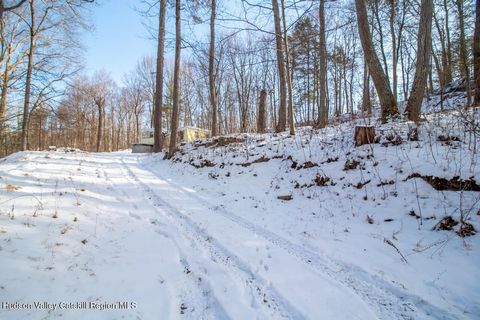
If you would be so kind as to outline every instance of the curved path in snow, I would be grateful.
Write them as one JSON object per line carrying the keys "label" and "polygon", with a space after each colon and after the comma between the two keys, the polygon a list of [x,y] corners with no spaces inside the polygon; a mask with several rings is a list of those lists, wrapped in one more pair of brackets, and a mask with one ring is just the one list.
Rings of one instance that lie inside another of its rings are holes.
{"label": "curved path in snow", "polygon": [[[294,242],[262,225],[216,204],[212,196],[187,188],[178,180],[166,178],[160,170],[168,168],[167,164],[150,169],[146,164],[147,156],[122,153],[32,153],[18,154],[2,163],[3,179],[21,187],[18,198],[6,199],[7,203],[16,201],[17,219],[0,220],[5,237],[14,234],[13,240],[3,242],[0,255],[5,262],[0,269],[7,277],[0,281],[0,302],[14,299],[23,302],[35,301],[40,296],[56,301],[65,298],[81,300],[109,301],[115,297],[136,299],[138,309],[97,313],[86,310],[43,310],[46,318],[149,319],[153,318],[182,319],[431,319],[439,318],[454,319],[454,315],[448,313],[414,295],[399,291],[396,287],[356,266],[349,265],[320,254],[311,248]],[[38,310],[13,311],[0,309],[0,318],[17,319],[39,317]],[[33,195],[42,202],[38,217],[31,218]],[[25,266],[19,270],[15,269],[17,261]],[[51,218],[52,211],[59,212],[59,217]],[[22,227],[23,218],[29,223],[28,228]],[[22,284],[28,279],[29,289]],[[26,243],[24,248],[15,243]]]}
{"label": "curved path in snow", "polygon": [[296,319],[306,318],[313,319],[415,319],[430,318],[432,314],[446,314],[416,296],[406,296],[400,293],[391,285],[353,266],[348,266],[319,255],[245,219],[239,215],[214,205],[194,192],[162,176],[158,171],[154,172],[142,165],[141,156],[128,155],[119,160],[119,164],[133,184],[137,184],[147,200],[155,207],[157,212],[179,228],[183,235],[196,241],[211,259],[224,267],[228,278],[232,273],[241,278],[248,287],[250,292],[256,292],[251,299],[256,299],[258,304],[271,310],[265,312],[274,318],[278,316]]}

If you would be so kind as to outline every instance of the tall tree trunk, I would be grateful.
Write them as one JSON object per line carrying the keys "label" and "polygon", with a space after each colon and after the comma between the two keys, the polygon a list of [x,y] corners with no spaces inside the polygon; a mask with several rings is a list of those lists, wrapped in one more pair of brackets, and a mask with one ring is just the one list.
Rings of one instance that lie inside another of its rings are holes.
{"label": "tall tree trunk", "polygon": [[392,45],[392,82],[393,94],[396,101],[398,97],[397,92],[397,51],[396,34],[394,24],[396,12],[396,1],[398,0],[390,0],[390,15],[389,19],[390,25],[390,29]]}
{"label": "tall tree trunk", "polygon": [[0,100],[0,138],[3,134],[3,131],[6,126],[6,112],[7,98],[7,94],[9,82],[10,71],[9,69],[10,59],[10,55],[9,53],[5,62],[5,66],[1,91]]}
{"label": "tall tree trunk", "polygon": [[28,133],[29,115],[30,108],[31,88],[31,83],[33,68],[33,62],[36,38],[35,23],[36,25],[36,13],[34,0],[30,0],[30,40],[28,55],[27,69],[26,73],[25,90],[24,102],[23,115],[22,125],[21,146],[21,151],[27,150]]}
{"label": "tall tree trunk", "polygon": [[398,115],[398,107],[392,92],[390,88],[388,80],[383,70],[376,53],[375,52],[370,31],[369,28],[365,0],[355,0],[357,17],[358,28],[361,42],[367,64],[379,98],[381,106],[381,117],[384,122],[390,117]]}
{"label": "tall tree trunk", "polygon": [[473,48],[474,72],[475,82],[475,97],[474,102],[475,106],[480,106],[480,0],[476,0],[476,15]]}
{"label": "tall tree trunk", "polygon": [[266,107],[267,91],[263,89],[260,93],[259,104],[258,108],[257,121],[257,133],[263,133],[265,132],[266,122]]}
{"label": "tall tree trunk", "polygon": [[305,94],[307,113],[307,122],[310,123],[311,119],[311,111],[310,90],[310,55],[311,57],[310,50],[310,46],[308,42],[307,41],[306,48],[306,79]]}
{"label": "tall tree trunk", "polygon": [[163,106],[163,83],[164,61],[165,28],[166,10],[166,0],[160,0],[159,24],[158,37],[157,51],[156,72],[155,97],[154,99],[155,103],[154,110],[154,152],[160,152],[163,146],[163,137],[162,128],[163,114],[162,110]]}
{"label": "tall tree trunk", "polygon": [[288,39],[286,24],[286,20],[284,0],[281,0],[282,15],[283,29],[283,36],[285,52],[286,68],[287,89],[288,95],[288,105],[287,103],[288,111],[288,117],[289,131],[290,135],[295,135],[295,125],[294,112],[293,99],[292,76],[290,58],[289,46]]}
{"label": "tall tree trunk", "polygon": [[176,150],[177,138],[178,125],[179,117],[180,81],[180,65],[181,43],[181,0],[176,0],[175,9],[175,24],[176,28],[175,43],[175,60],[174,64],[173,97],[173,107],[171,119],[170,134],[170,143],[169,147],[168,158],[172,158]]}
{"label": "tall tree trunk", "polygon": [[379,42],[380,51],[382,59],[384,71],[387,81],[387,82],[390,87],[390,82],[388,70],[387,60],[384,45],[385,41],[384,40],[384,36],[383,32],[382,21],[380,17],[379,0],[374,0],[373,3],[373,15],[375,18],[377,22],[379,39],[378,44]]}
{"label": "tall tree trunk", "polygon": [[284,56],[281,26],[280,21],[279,9],[277,0],[272,0],[273,13],[274,17],[276,48],[277,63],[279,76],[279,80],[280,102],[278,114],[278,122],[276,128],[276,132],[280,132],[285,131],[286,127],[286,118],[287,114],[286,110],[287,106],[286,77],[285,71]]}
{"label": "tall tree trunk", "polygon": [[210,28],[210,35],[209,58],[209,80],[210,102],[212,110],[212,124],[211,133],[212,137],[218,135],[217,128],[218,126],[217,121],[217,111],[218,113],[217,99],[215,89],[215,35],[215,29],[216,7],[216,0],[211,0],[211,5]]}
{"label": "tall tree trunk", "polygon": [[97,133],[96,148],[96,152],[100,152],[101,143],[103,135],[103,128],[104,114],[105,98],[103,97],[96,97],[94,100],[98,110],[98,122]]}
{"label": "tall tree trunk", "polygon": [[141,135],[140,120],[140,116],[139,114],[135,114],[135,123],[137,135],[137,139],[136,141],[137,143],[141,143]]}
{"label": "tall tree trunk", "polygon": [[446,83],[451,83],[453,79],[452,72],[452,48],[450,36],[449,12],[449,5],[448,0],[444,0],[443,2],[443,6],[445,17],[445,33],[447,45],[447,49],[446,52],[447,58],[446,67],[444,70],[445,74],[444,78]]}
{"label": "tall tree trunk", "polygon": [[460,69],[462,77],[466,80],[467,97],[467,106],[471,106],[471,97],[469,61],[467,49],[467,40],[465,34],[464,9],[464,0],[456,0],[457,9],[458,13],[458,18],[460,33],[460,40],[459,38],[460,46]]}
{"label": "tall tree trunk", "polygon": [[326,92],[327,76],[327,56],[326,41],[325,18],[325,12],[324,10],[325,0],[320,0],[319,9],[319,33],[320,31],[319,40],[319,94],[319,108],[318,112],[319,118],[318,127],[323,128],[327,125],[328,119],[328,112],[326,100],[327,96]]}
{"label": "tall tree trunk", "polygon": [[435,52],[432,52],[434,59],[438,76],[440,87],[442,91],[446,84],[446,71],[448,67],[447,65],[448,61],[447,60],[447,56],[445,36],[443,31],[437,18],[434,9],[433,16],[433,21],[437,30],[438,35],[441,49],[441,68],[440,66],[440,62]]}
{"label": "tall tree trunk", "polygon": [[433,0],[422,0],[421,5],[419,26],[417,40],[416,68],[413,82],[405,112],[410,120],[415,121],[419,120],[422,102],[428,76],[431,64],[431,46],[432,44],[431,33],[433,10]]}

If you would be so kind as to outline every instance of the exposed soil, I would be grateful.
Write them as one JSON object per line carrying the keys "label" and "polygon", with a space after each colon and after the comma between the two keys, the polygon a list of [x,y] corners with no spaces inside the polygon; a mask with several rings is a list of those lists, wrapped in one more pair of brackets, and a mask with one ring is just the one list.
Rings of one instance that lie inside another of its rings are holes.
{"label": "exposed soil", "polygon": [[450,216],[446,216],[433,227],[433,230],[452,230],[454,226],[455,226],[459,223]]}
{"label": "exposed soil", "polygon": [[207,148],[214,147],[220,147],[235,143],[244,143],[246,139],[241,138],[231,137],[218,137],[210,141],[198,143],[193,146],[198,147],[199,147],[203,146]]}
{"label": "exposed soil", "polygon": [[357,184],[353,185],[356,189],[361,189],[367,184],[371,182],[371,180],[368,180],[364,182],[358,182]]}
{"label": "exposed soil", "polygon": [[309,161],[305,162],[305,163],[301,165],[296,167],[297,170],[304,169],[312,168],[313,167],[317,167],[318,165],[319,164]]}
{"label": "exposed soil", "polygon": [[203,160],[199,163],[201,164],[196,164],[192,161],[189,162],[189,164],[198,169],[200,168],[209,167],[214,167],[215,165],[216,164],[209,160]]}
{"label": "exposed soil", "polygon": [[344,171],[352,170],[357,168],[360,164],[360,162],[356,160],[352,159],[353,160],[347,159],[344,165]]}
{"label": "exposed soil", "polygon": [[332,186],[336,184],[329,177],[325,176],[317,175],[313,181],[312,183],[300,185],[300,184],[297,180],[295,183],[294,188],[298,189],[301,188],[308,188],[316,186],[323,187],[323,186],[327,186],[327,183]]}
{"label": "exposed soil", "polygon": [[279,159],[283,157],[281,156],[275,156],[271,158],[265,157],[267,156],[263,156],[251,162],[249,162],[238,164],[236,164],[243,167],[247,167],[253,164],[260,163],[262,163],[270,161],[272,159]]}
{"label": "exposed soil", "polygon": [[437,140],[443,142],[455,141],[459,142],[461,141],[459,137],[455,136],[447,136],[442,135],[438,136]]}
{"label": "exposed soil", "polygon": [[476,234],[476,231],[472,224],[468,223],[463,223],[460,228],[456,233],[461,237],[472,236]]}
{"label": "exposed soil", "polygon": [[449,180],[443,178],[432,176],[427,176],[421,175],[417,173],[413,173],[404,180],[406,181],[413,178],[420,178],[431,185],[435,190],[442,191],[480,191],[480,187],[472,176],[467,180],[462,180],[457,176]]}
{"label": "exposed soil", "polygon": [[317,186],[324,186],[331,180],[330,178],[325,176],[321,176],[317,175],[314,181]]}
{"label": "exposed soil", "polygon": [[393,180],[388,180],[384,181],[381,181],[378,185],[377,183],[377,187],[379,187],[387,185],[392,185],[396,182]]}

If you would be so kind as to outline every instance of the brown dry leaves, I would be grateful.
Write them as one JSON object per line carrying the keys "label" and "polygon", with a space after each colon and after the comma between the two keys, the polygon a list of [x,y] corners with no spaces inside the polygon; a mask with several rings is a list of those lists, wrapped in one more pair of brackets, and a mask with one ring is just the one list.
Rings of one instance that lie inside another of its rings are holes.
{"label": "brown dry leaves", "polygon": [[16,186],[9,184],[5,186],[1,189],[3,189],[9,192],[19,190],[22,188],[20,186]]}

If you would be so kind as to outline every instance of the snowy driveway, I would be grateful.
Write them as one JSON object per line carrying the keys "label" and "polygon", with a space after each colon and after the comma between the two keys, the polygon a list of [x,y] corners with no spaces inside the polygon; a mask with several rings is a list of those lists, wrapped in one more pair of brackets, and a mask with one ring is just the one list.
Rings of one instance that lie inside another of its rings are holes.
{"label": "snowy driveway", "polygon": [[425,319],[441,315],[451,318],[445,311],[405,293],[359,269],[348,267],[265,228],[264,224],[244,218],[242,211],[232,212],[195,190],[181,185],[182,175],[174,179],[161,176],[167,166],[150,169],[145,163],[145,157],[124,153],[98,154],[80,153],[49,153],[34,152],[17,154],[0,163],[0,183],[12,186],[0,194],[0,304],[0,319],[48,319],[52,318],[79,319],[91,318],[100,319],[323,319]]}

